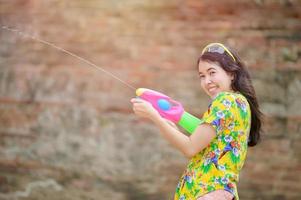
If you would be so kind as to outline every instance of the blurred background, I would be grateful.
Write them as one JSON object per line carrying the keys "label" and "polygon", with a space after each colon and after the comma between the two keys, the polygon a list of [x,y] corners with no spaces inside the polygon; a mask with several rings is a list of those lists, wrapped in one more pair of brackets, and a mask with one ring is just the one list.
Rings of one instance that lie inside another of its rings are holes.
{"label": "blurred background", "polygon": [[143,0],[14,0],[0,0],[0,199],[90,200],[103,199],[126,200],[155,200],[172,199],[178,181],[185,168],[188,160],[168,144],[160,135],[157,128],[148,121],[139,119],[133,114],[130,99],[135,96],[134,90],[83,62],[44,44],[6,30],[2,26],[14,28],[52,43],[87,59],[137,88],[144,87],[160,91],[183,103],[188,112],[201,116],[210,100],[201,90],[196,67],[196,61],[203,47],[210,42],[222,42],[236,50],[249,68],[262,110],[265,115],[263,141],[257,146],[249,149],[247,159],[238,184],[240,199],[245,200],[286,200],[301,199],[301,29],[301,1],[297,0],[163,0],[159,1]]}

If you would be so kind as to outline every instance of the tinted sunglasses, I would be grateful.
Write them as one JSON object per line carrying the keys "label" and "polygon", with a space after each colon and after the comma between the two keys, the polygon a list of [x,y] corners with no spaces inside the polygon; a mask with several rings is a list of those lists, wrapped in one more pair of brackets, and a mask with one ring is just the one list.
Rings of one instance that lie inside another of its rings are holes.
{"label": "tinted sunglasses", "polygon": [[206,52],[214,53],[225,54],[223,53],[227,52],[229,56],[230,55],[234,62],[236,62],[236,60],[232,53],[228,50],[229,49],[222,44],[220,43],[211,43],[209,44],[203,49],[202,54],[202,55]]}

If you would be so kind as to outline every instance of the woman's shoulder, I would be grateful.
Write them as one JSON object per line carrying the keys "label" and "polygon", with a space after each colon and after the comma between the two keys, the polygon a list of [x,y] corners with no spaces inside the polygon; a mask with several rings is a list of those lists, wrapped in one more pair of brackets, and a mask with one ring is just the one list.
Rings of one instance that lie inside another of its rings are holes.
{"label": "woman's shoulder", "polygon": [[212,101],[224,99],[232,100],[241,99],[245,101],[247,101],[246,97],[242,94],[238,92],[219,92]]}
{"label": "woman's shoulder", "polygon": [[237,96],[237,94],[233,92],[220,92],[213,98],[212,102],[221,102],[225,100],[228,101],[235,101],[235,100]]}
{"label": "woman's shoulder", "polygon": [[223,104],[227,106],[228,107],[230,106],[243,104],[244,106],[248,105],[248,102],[245,96],[238,92],[221,92],[216,95],[216,97],[212,100],[211,104]]}

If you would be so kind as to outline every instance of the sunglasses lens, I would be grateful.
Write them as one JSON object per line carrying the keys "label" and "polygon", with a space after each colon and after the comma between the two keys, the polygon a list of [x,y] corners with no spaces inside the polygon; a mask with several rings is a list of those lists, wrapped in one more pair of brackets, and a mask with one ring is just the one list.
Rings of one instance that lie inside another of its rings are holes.
{"label": "sunglasses lens", "polygon": [[231,57],[235,63],[236,61],[236,60],[231,52],[223,45],[219,43],[215,43],[211,44],[204,48],[203,52],[202,53],[202,54],[206,52],[217,53],[221,54],[225,54],[226,51],[228,55],[231,56]]}
{"label": "sunglasses lens", "polygon": [[207,51],[208,52],[215,52],[221,54],[223,54],[225,52],[224,48],[220,46],[215,45],[210,47],[209,47]]}

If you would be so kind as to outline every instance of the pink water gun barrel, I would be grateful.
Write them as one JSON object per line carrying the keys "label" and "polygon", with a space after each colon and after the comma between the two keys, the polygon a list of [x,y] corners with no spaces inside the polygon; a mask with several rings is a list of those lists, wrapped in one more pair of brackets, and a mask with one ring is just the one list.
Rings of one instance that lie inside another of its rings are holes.
{"label": "pink water gun barrel", "polygon": [[140,98],[147,101],[152,104],[152,105],[159,113],[162,117],[175,123],[179,125],[184,128],[184,129],[190,133],[193,133],[197,126],[200,124],[201,120],[190,114],[184,111],[182,104],[159,92],[152,90],[144,88],[140,88],[136,90],[136,95]]}
{"label": "pink water gun barrel", "polygon": [[175,123],[179,122],[184,112],[183,106],[178,102],[173,100],[169,97],[163,94],[156,91],[144,88],[140,88],[136,90],[136,95],[142,99],[147,101],[151,103],[153,107],[157,110],[162,117],[171,121]]}

